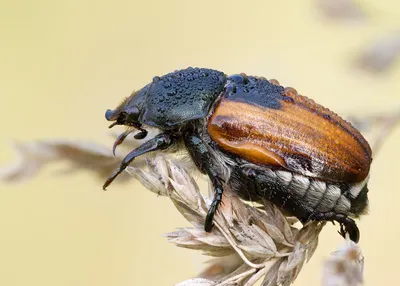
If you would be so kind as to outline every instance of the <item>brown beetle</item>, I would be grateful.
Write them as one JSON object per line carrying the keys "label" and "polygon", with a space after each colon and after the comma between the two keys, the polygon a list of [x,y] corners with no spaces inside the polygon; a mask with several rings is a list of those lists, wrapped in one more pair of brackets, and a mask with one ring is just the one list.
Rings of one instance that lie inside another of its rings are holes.
{"label": "brown beetle", "polygon": [[[211,231],[213,216],[222,198],[224,183],[244,199],[255,201],[265,198],[298,218],[303,224],[310,220],[338,221],[342,227],[340,232],[344,237],[347,232],[353,241],[359,242],[359,231],[352,217],[357,217],[366,212],[368,203],[367,186],[371,161],[371,150],[366,140],[353,126],[331,111],[300,95],[294,89],[281,87],[277,81],[240,74],[228,76],[216,70],[188,68],[159,77],[155,77],[151,83],[132,95],[113,111],[106,111],[106,120],[115,121],[112,126],[119,124],[135,127],[141,131],[136,138],[143,139],[147,136],[146,125],[160,128],[160,134],[144,143],[125,157],[120,167],[104,184],[104,189],[125,169],[134,158],[150,151],[161,150],[182,142],[179,146],[185,146],[200,171],[208,175],[215,189],[215,196],[205,221],[205,231]],[[127,136],[124,132],[116,142],[114,149]]]}

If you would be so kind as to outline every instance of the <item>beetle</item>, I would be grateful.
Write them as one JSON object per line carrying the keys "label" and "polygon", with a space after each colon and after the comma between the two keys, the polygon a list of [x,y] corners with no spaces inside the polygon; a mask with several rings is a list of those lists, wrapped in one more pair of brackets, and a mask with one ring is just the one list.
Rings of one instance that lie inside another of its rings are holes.
{"label": "beetle", "polygon": [[[358,243],[360,234],[354,219],[366,213],[368,204],[367,187],[372,156],[369,144],[353,126],[336,114],[302,95],[292,88],[284,88],[275,80],[241,74],[228,76],[220,71],[202,68],[189,68],[178,70],[160,77],[154,77],[152,82],[125,99],[116,109],[105,111],[106,120],[114,122],[109,126],[124,125],[141,130],[134,137],[143,140],[147,135],[147,126],[159,128],[160,133],[129,153],[122,161],[119,168],[109,177],[103,186],[104,190],[136,157],[152,151],[163,150],[175,145],[186,149],[200,172],[207,175],[212,183],[215,193],[205,220],[205,231],[210,232],[213,225],[213,216],[221,202],[225,184],[243,199],[254,201],[268,200],[297,218],[303,223],[313,220],[339,222],[340,234],[344,237],[348,234],[351,240]],[[123,141],[130,131],[126,131],[119,136],[114,145],[113,150]]]}

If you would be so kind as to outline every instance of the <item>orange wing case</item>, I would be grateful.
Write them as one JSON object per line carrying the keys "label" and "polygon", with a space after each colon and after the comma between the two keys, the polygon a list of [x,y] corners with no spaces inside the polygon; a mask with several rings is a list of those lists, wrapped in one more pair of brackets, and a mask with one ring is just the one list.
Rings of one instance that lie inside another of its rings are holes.
{"label": "orange wing case", "polygon": [[[266,88],[259,88],[252,90],[237,88],[226,91],[217,105],[208,123],[208,131],[212,139],[218,144],[221,149],[238,156],[250,162],[261,165],[285,169],[307,176],[335,182],[344,182],[353,183],[362,181],[368,176],[371,159],[371,150],[368,144],[361,134],[350,124],[331,111],[300,95],[292,88],[284,88],[274,85],[276,89]],[[264,79],[256,79],[258,85],[273,85]]]}

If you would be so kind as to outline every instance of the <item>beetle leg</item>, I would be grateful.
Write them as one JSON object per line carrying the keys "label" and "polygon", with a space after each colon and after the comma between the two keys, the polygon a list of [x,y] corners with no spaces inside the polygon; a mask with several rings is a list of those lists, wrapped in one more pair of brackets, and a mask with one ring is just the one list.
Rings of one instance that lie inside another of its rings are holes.
{"label": "beetle leg", "polygon": [[153,151],[159,150],[163,150],[167,148],[172,145],[174,141],[168,133],[162,133],[144,143],[137,148],[130,152],[122,161],[120,166],[106,181],[103,186],[104,191],[114,180],[118,175],[124,171],[135,158],[146,153]]}
{"label": "beetle leg", "polygon": [[211,232],[213,225],[213,218],[215,213],[218,208],[218,206],[222,203],[223,187],[221,182],[219,178],[218,177],[214,177],[213,184],[213,186],[215,190],[215,194],[212,202],[209,209],[206,217],[205,222],[204,228],[206,232]]}
{"label": "beetle leg", "polygon": [[223,180],[219,176],[219,168],[217,164],[215,164],[215,159],[209,151],[207,146],[202,139],[197,136],[193,135],[188,136],[184,137],[185,144],[190,154],[199,170],[203,173],[206,173],[211,180],[215,193],[214,197],[209,209],[206,217],[205,222],[204,228],[206,232],[211,232],[213,225],[213,219],[214,215],[222,201],[223,189]]}
{"label": "beetle leg", "polygon": [[317,213],[313,214],[310,218],[311,220],[322,221],[336,221],[340,223],[340,229],[339,234],[346,238],[346,234],[349,234],[350,239],[356,243],[358,243],[360,237],[360,233],[355,221],[345,215],[332,212],[327,212],[325,213]]}
{"label": "beetle leg", "polygon": [[123,143],[123,142],[126,138],[133,130],[128,130],[119,135],[114,143],[112,151],[113,151],[113,155],[115,156],[115,151],[117,147],[118,146]]}

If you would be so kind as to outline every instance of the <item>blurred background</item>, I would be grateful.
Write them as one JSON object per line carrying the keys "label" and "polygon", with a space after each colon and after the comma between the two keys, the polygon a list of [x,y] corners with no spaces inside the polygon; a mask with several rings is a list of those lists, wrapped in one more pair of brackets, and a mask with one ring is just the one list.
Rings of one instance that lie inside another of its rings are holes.
{"label": "blurred background", "polygon": [[[369,0],[237,1],[97,1],[1,0],[0,5],[0,119],[1,123],[0,166],[8,165],[16,158],[9,145],[10,139],[22,142],[42,139],[61,138],[93,141],[111,148],[113,140],[108,134],[104,111],[114,107],[133,90],[141,88],[155,76],[190,66],[213,68],[229,74],[244,72],[248,74],[278,79],[282,85],[295,87],[298,91],[342,115],[384,113],[400,108],[400,64],[396,61],[400,23],[400,2],[394,0],[376,1]],[[188,224],[179,214],[168,199],[155,196],[137,183],[115,184],[106,192],[102,191],[103,180],[85,171],[58,176],[50,165],[37,176],[23,184],[0,184],[0,285],[14,286],[37,285],[75,286],[80,285],[170,285],[192,277],[201,270],[204,257],[194,251],[180,249],[167,242],[162,234]],[[360,244],[364,252],[366,285],[396,285],[400,251],[398,245],[400,230],[398,220],[400,193],[397,185],[400,133],[398,128],[387,139],[373,162],[370,185],[370,215],[363,217],[359,223],[362,235]],[[329,224],[322,232],[318,249],[311,261],[304,268],[294,285],[320,285],[322,262],[342,242],[336,227]]]}

